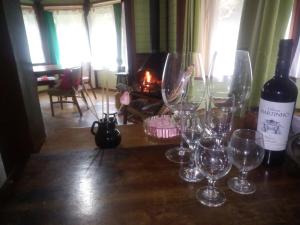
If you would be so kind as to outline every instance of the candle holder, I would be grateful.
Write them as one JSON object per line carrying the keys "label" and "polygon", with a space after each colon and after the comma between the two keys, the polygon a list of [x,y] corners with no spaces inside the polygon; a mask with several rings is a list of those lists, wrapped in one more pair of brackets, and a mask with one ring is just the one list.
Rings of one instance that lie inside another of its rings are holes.
{"label": "candle holder", "polygon": [[179,136],[180,131],[172,119],[169,115],[163,115],[159,116],[155,116],[147,118],[144,122],[144,130],[147,135],[151,136],[156,138],[163,139],[173,138]]}
{"label": "candle holder", "polygon": [[[118,146],[120,144],[121,140],[121,136],[120,132],[116,127],[116,118],[114,117],[107,117],[103,119],[101,119],[98,121],[94,121],[91,128],[91,132],[95,137],[95,141],[96,145],[100,148],[114,148]],[[98,128],[95,132],[96,127]]]}

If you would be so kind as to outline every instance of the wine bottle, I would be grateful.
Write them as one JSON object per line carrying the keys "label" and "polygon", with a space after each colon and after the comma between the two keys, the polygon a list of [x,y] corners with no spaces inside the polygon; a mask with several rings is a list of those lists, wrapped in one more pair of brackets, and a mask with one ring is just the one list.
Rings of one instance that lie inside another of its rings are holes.
{"label": "wine bottle", "polygon": [[271,166],[280,165],[284,162],[286,151],[285,152],[293,114],[298,92],[297,88],[294,82],[289,79],[289,72],[292,48],[292,39],[285,39],[280,41],[277,61],[275,73],[274,77],[265,83],[262,89],[259,107],[259,111],[257,129],[259,131],[263,134],[264,140],[265,156],[263,162],[264,165]]}

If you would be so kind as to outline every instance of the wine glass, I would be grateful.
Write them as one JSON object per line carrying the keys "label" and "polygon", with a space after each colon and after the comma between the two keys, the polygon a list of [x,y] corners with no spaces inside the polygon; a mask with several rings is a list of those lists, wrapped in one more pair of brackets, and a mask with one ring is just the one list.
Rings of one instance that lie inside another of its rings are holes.
{"label": "wine glass", "polygon": [[183,164],[180,168],[179,172],[179,176],[184,180],[188,182],[198,182],[202,180],[204,178],[199,169],[196,165],[195,162],[195,151],[198,143],[202,136],[203,131],[201,126],[200,123],[200,118],[198,118],[197,114],[192,113],[194,114],[191,114],[186,118],[185,119],[183,131],[182,130],[183,137],[185,141],[188,145],[191,151],[191,153],[190,162],[187,164]]}
{"label": "wine glass", "polygon": [[[205,77],[200,53],[170,53],[168,54],[164,68],[162,80],[162,97],[165,104],[171,111],[179,116],[181,130],[183,130],[183,120],[185,115],[197,110],[205,93]],[[189,161],[191,153],[189,149],[183,147],[183,142],[182,131],[181,133],[181,142],[179,147],[169,149],[165,154],[169,160],[178,163],[185,163]]]}
{"label": "wine glass", "polygon": [[229,179],[227,183],[230,189],[235,192],[242,194],[250,194],[254,193],[256,189],[255,184],[247,180],[247,176],[248,172],[256,168],[261,164],[264,157],[264,144],[263,137],[262,133],[254,130],[244,129],[238,129],[233,132],[229,145],[231,151],[231,155],[234,166],[239,169],[239,176]]}
{"label": "wine glass", "polygon": [[203,204],[210,207],[215,207],[220,206],[226,202],[225,193],[215,187],[215,182],[219,179],[226,175],[230,170],[233,163],[230,161],[228,148],[218,142],[217,139],[212,136],[210,137],[203,137],[198,145],[195,157],[196,163],[198,167],[201,172],[208,180],[208,186],[201,188],[197,191],[196,196],[197,200]]}
{"label": "wine glass", "polygon": [[224,53],[220,52],[214,54],[212,65],[211,64],[209,75],[209,92],[213,95],[217,92],[221,92],[231,94],[235,96],[235,103],[236,113],[244,113],[250,96],[252,81],[252,72],[251,63],[248,51],[238,50],[228,53],[229,52]]}
{"label": "wine glass", "polygon": [[206,126],[210,134],[217,137],[219,140],[223,141],[227,138],[226,137],[230,132],[232,128],[233,115],[235,110],[235,96],[231,94],[222,92],[215,92],[210,94],[208,109],[206,113]]}

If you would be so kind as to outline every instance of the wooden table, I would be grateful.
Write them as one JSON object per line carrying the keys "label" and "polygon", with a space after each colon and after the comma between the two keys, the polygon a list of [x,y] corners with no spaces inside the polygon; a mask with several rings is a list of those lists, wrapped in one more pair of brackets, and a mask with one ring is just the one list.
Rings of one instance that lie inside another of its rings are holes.
{"label": "wooden table", "polygon": [[207,185],[205,181],[194,184],[185,182],[178,177],[178,165],[170,162],[165,158],[164,153],[168,146],[150,146],[141,148],[121,149],[113,149],[102,151],[85,151],[56,154],[37,154],[32,156],[19,180],[14,185],[13,192],[0,208],[0,224],[61,225],[93,224],[116,225],[151,225],[156,224],[193,225],[199,224],[204,225],[281,225],[285,224],[292,225],[300,224],[300,170],[292,162],[288,162],[282,167],[270,170],[261,167],[251,172],[249,178],[255,181],[258,190],[253,194],[245,196],[234,193],[227,188],[226,180],[238,172],[234,169],[224,178],[217,182],[217,186],[225,191],[227,199],[226,204],[218,208],[209,208],[202,205],[195,199],[195,193],[198,188]]}
{"label": "wooden table", "polygon": [[45,75],[52,76],[50,75],[61,74],[67,69],[70,69],[74,67],[68,67],[60,65],[50,64],[48,65],[39,65],[33,66],[33,72],[36,77],[42,76]]}

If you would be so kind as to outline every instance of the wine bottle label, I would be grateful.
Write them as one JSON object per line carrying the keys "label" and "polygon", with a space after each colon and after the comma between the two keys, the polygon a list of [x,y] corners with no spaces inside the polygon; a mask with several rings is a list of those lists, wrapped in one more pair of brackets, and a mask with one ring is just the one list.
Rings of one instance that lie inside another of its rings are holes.
{"label": "wine bottle label", "polygon": [[257,129],[259,131],[263,134],[264,140],[264,148],[269,150],[276,151],[280,151],[285,150],[288,138],[294,107],[295,102],[281,103],[268,101],[263,99],[260,99],[258,120]]}

